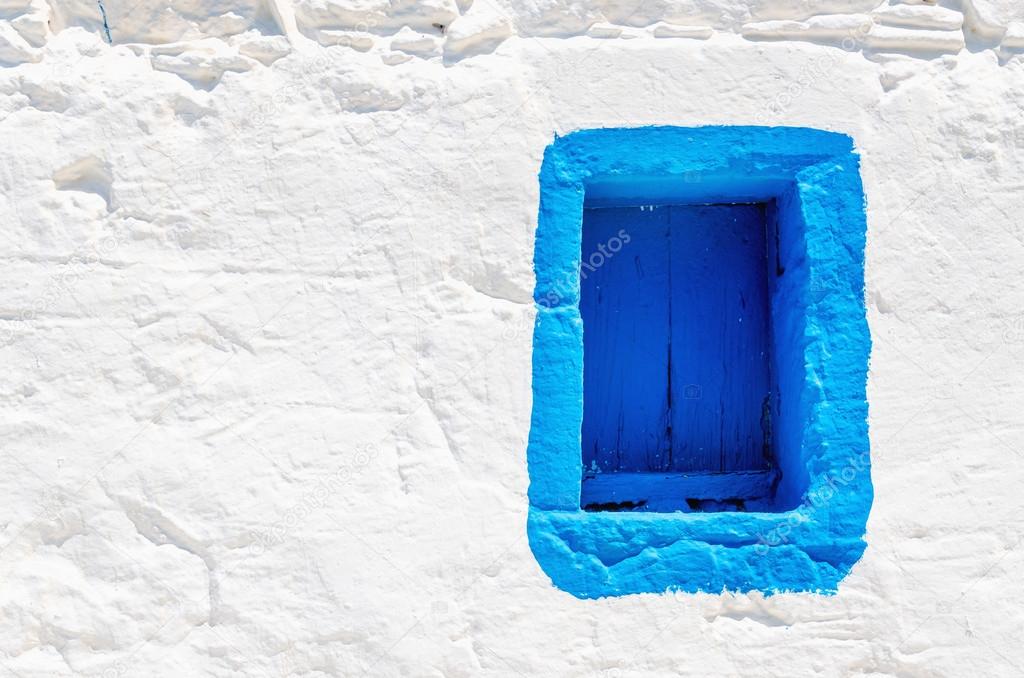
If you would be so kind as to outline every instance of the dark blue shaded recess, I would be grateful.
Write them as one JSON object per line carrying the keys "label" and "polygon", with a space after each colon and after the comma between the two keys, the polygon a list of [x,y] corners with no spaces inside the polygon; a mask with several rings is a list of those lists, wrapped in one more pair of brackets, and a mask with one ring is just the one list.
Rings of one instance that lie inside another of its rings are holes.
{"label": "dark blue shaded recess", "polygon": [[585,510],[768,510],[777,474],[772,441],[773,390],[770,378],[769,288],[766,205],[742,205],[609,207],[584,209],[580,307],[584,330],[584,399],[582,433],[583,477],[581,504]]}
{"label": "dark blue shaded recess", "polygon": [[553,584],[581,598],[663,591],[833,591],[864,550],[863,533],[872,499],[867,436],[865,386],[870,345],[863,300],[864,201],[853,143],[845,135],[801,128],[688,127],[585,130],[557,139],[545,152],[535,256],[537,318],[534,337],[533,414],[528,448],[531,548]]}

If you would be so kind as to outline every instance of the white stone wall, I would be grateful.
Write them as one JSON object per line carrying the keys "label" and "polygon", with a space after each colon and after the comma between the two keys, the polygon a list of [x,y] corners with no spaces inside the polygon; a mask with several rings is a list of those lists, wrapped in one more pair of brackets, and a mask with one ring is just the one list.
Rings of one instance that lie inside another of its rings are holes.
{"label": "white stone wall", "polygon": [[[0,667],[13,676],[1015,676],[1024,675],[1022,514],[1024,309],[1024,5],[1017,0],[881,3],[876,0],[265,0],[105,0],[111,44],[92,0],[3,0],[0,25],[0,214],[2,218],[0,524]],[[533,559],[525,537],[533,282],[532,255],[541,153],[554,135],[582,127],[781,123],[842,131],[857,140],[868,202],[867,305],[874,345],[869,386],[875,500],[865,555],[836,595],[646,595],[582,602],[552,587]]]}

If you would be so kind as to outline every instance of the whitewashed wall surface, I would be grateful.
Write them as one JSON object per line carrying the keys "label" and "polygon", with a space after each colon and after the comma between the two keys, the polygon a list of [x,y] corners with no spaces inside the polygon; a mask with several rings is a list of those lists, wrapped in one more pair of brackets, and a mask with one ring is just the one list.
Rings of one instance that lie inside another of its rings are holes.
{"label": "whitewashed wall surface", "polygon": [[[34,676],[950,676],[1024,676],[1024,373],[1024,3],[1015,0],[102,0],[0,0],[0,206],[3,262],[0,298],[0,675]],[[863,557],[835,594],[666,594],[581,600],[552,587],[526,542],[526,447],[531,405],[532,263],[542,152],[556,135],[582,128],[651,125],[801,125],[849,134],[861,156],[868,220],[866,307],[873,343],[868,391],[875,497]]]}

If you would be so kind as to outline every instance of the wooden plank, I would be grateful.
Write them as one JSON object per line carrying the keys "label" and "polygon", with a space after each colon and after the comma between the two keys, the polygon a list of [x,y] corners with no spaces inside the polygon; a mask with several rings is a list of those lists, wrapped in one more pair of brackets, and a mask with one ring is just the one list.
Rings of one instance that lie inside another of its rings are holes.
{"label": "wooden plank", "polygon": [[768,469],[770,462],[770,442],[767,435],[766,406],[770,392],[767,269],[764,208],[760,205],[717,205],[709,206],[674,206],[670,209],[671,287],[671,423],[672,457],[666,468],[675,471],[732,471]]}
{"label": "wooden plank", "polygon": [[[664,469],[670,448],[668,435],[669,275],[669,252],[667,247],[669,207],[584,209],[580,309],[584,326],[584,413],[582,431],[583,469],[597,468],[604,472],[633,472]],[[614,252],[616,240],[621,241],[621,250]]]}
{"label": "wooden plank", "polygon": [[688,474],[674,473],[614,473],[589,476],[582,479],[581,506],[587,510],[697,511],[747,510],[758,507],[759,503],[770,497],[778,472],[770,471],[738,472],[720,474],[702,473]]}

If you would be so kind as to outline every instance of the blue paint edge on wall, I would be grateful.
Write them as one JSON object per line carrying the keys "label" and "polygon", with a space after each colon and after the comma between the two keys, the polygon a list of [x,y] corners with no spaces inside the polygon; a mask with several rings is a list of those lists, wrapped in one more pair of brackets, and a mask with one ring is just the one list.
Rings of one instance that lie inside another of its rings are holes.
{"label": "blue paint edge on wall", "polygon": [[[537,561],[556,587],[580,598],[666,592],[760,591],[769,594],[791,591],[833,593],[865,550],[864,532],[872,501],[867,421],[866,378],[871,345],[864,305],[865,206],[857,153],[849,136],[815,129],[774,127],[644,127],[638,128],[583,130],[558,138],[546,149],[540,174],[540,204],[535,249],[537,315],[533,340],[533,408],[527,453],[530,480],[528,538]],[[800,227],[799,237],[784,245],[788,262],[802,273],[794,302],[802,308],[796,341],[803,346],[804,378],[798,397],[802,438],[798,442],[806,478],[791,510],[775,513],[673,513],[583,512],[578,505],[581,479],[580,431],[583,405],[583,330],[578,307],[583,205],[628,201],[633,197],[685,204],[776,199]]]}

